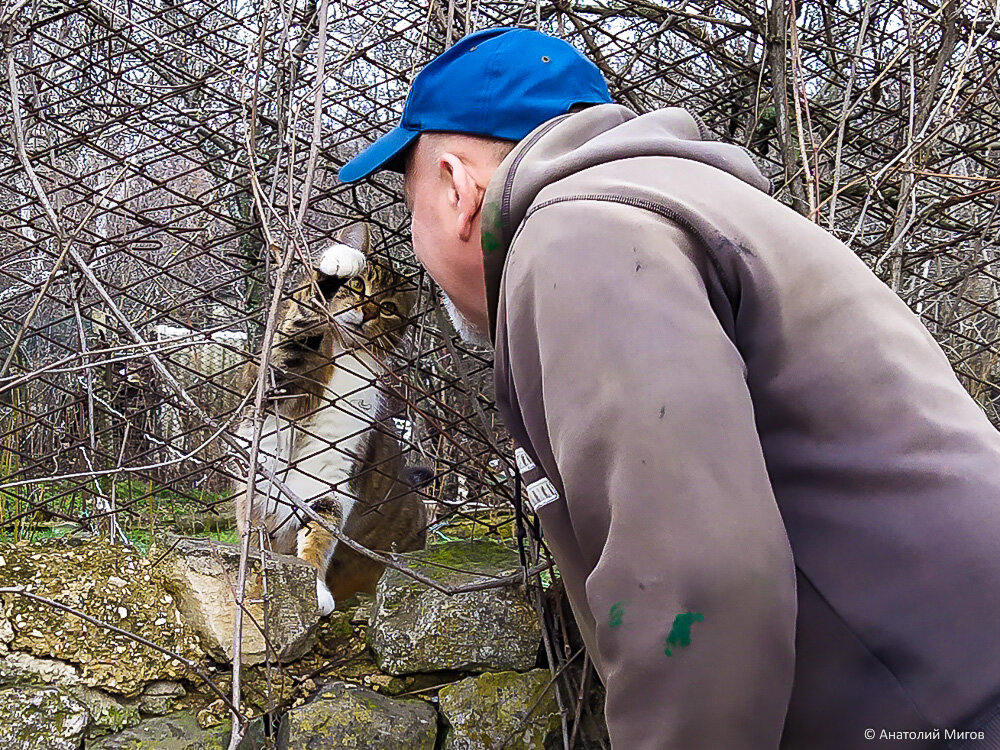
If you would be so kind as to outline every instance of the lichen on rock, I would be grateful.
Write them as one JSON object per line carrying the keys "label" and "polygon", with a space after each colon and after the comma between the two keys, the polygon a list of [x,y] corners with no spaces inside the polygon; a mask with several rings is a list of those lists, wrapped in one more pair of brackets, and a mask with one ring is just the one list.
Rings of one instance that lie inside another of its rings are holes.
{"label": "lichen on rock", "polygon": [[[378,583],[368,641],[376,655],[380,669],[394,675],[450,669],[472,671],[503,670],[526,670],[534,666],[541,637],[541,627],[535,612],[528,602],[523,585],[513,585],[451,595],[430,588],[402,572],[390,568]],[[435,545],[424,550],[401,555],[400,559],[413,568],[443,584],[455,586],[492,579],[519,570],[517,553],[504,545],[486,541],[459,541]]]}
{"label": "lichen on rock", "polygon": [[143,721],[139,724],[114,735],[103,738],[87,746],[87,750],[224,750],[228,745],[229,729],[228,725],[222,725],[203,730],[198,724],[194,716],[189,713],[178,713],[167,716],[155,717]]}
{"label": "lichen on rock", "polygon": [[456,682],[442,688],[438,694],[441,712],[448,726],[443,750],[544,750],[555,736],[561,724],[554,692],[550,686],[550,675],[547,670],[537,669],[526,673],[508,672],[483,674]]}
{"label": "lichen on rock", "polygon": [[314,699],[305,705],[291,710],[283,718],[279,732],[279,746],[288,750],[318,750],[322,748],[336,748],[340,750],[368,750],[373,747],[382,750],[434,750],[437,733],[437,713],[432,705],[420,699],[398,700],[343,682],[335,682],[323,687]]}
{"label": "lichen on rock", "polygon": [[0,688],[0,747],[21,750],[78,750],[89,721],[89,716],[85,706],[56,687],[29,687],[19,686]]}
{"label": "lichen on rock", "polygon": [[[99,541],[73,547],[51,540],[40,543],[1,544],[0,553],[4,561],[2,573],[6,583],[73,608],[98,620],[144,638],[181,657],[195,661],[204,657],[195,634],[185,626],[172,596],[164,588],[161,575],[136,550]],[[3,615],[12,634],[7,647],[45,659],[55,659],[75,666],[84,685],[127,696],[136,696],[146,682],[159,679],[174,679],[187,675],[187,670],[179,661],[129,637],[49,605],[14,593],[1,596]]]}
{"label": "lichen on rock", "polygon": [[89,720],[87,736],[96,736],[110,732],[118,731],[139,721],[139,713],[134,701],[126,701],[86,685],[75,667],[65,662],[49,659],[44,659],[20,652],[11,652],[0,657],[0,687],[30,686],[43,687],[51,686],[60,688],[61,692],[72,697],[86,708]]}

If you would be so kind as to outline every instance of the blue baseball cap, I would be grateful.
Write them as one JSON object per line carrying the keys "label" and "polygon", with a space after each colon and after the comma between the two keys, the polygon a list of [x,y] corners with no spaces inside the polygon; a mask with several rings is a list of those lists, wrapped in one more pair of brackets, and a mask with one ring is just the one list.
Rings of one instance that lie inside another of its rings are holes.
{"label": "blue baseball cap", "polygon": [[580,103],[607,103],[612,101],[605,80],[596,65],[565,41],[531,29],[500,27],[480,31],[464,37],[424,67],[413,81],[399,125],[378,139],[339,169],[338,179],[343,182],[357,181],[381,169],[403,172],[405,151],[423,131],[445,131],[493,137],[518,141],[543,122],[568,111],[572,105]]}

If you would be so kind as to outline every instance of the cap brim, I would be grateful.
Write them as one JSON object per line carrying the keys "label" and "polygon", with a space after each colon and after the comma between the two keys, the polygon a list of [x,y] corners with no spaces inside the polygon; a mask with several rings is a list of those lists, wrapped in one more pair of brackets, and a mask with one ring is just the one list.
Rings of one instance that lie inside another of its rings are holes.
{"label": "cap brim", "polygon": [[403,172],[403,164],[396,158],[420,135],[419,131],[408,130],[401,127],[395,127],[358,154],[340,169],[338,173],[338,179],[342,182],[351,182],[359,180],[381,169],[386,168],[399,172]]}

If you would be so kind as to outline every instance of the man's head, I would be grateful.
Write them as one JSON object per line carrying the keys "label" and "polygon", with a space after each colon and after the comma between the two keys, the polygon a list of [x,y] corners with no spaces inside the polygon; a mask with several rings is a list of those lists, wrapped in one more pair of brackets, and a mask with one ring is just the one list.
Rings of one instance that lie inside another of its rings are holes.
{"label": "man's head", "polygon": [[412,216],[411,230],[414,254],[442,290],[445,306],[458,331],[466,341],[488,346],[486,298],[481,246],[481,208],[485,190],[497,167],[517,142],[502,139],[443,132],[426,132],[408,150],[404,163],[404,192],[406,205]]}
{"label": "man's head", "polygon": [[407,206],[411,212],[414,253],[444,292],[445,302],[461,333],[488,342],[486,299],[482,260],[480,212],[486,188],[502,160],[520,139],[546,121],[575,106],[611,102],[607,86],[597,67],[566,42],[531,29],[497,28],[470,34],[433,60],[414,79],[400,124],[359,154],[339,171],[340,181],[353,182],[383,168],[403,173]]}

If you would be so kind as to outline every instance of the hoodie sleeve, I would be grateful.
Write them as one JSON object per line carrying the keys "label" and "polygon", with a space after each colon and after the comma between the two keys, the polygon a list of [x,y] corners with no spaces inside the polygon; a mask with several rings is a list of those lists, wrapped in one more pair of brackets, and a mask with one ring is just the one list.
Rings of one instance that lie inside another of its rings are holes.
{"label": "hoodie sleeve", "polygon": [[588,624],[588,648],[607,690],[606,716],[614,750],[777,750],[793,679],[796,606],[794,563],[766,470],[740,354],[713,311],[707,285],[713,278],[707,256],[679,226],[643,209],[580,198],[534,210],[522,224],[509,252],[500,294],[498,360],[509,372],[498,400],[562,497],[541,511],[538,518],[565,580],[573,611]]}

